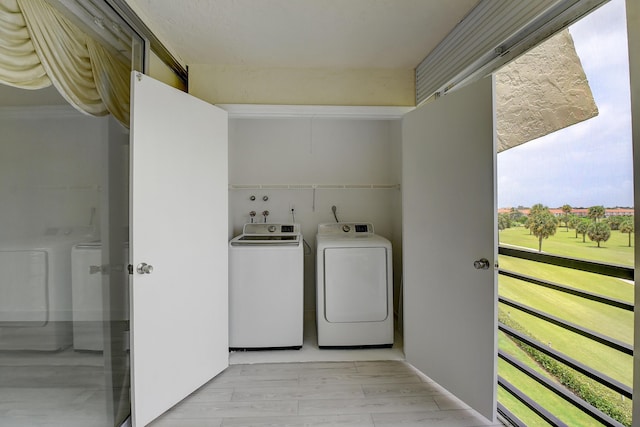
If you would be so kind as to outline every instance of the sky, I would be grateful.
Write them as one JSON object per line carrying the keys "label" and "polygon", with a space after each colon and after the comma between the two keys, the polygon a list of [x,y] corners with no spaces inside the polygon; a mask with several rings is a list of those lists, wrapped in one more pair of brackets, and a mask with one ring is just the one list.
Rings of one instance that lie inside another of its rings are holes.
{"label": "sky", "polygon": [[633,174],[628,56],[624,0],[612,0],[588,16],[574,24],[569,29],[595,99],[599,112],[598,116],[500,153],[497,158],[498,207],[530,206],[539,202],[552,208],[567,204],[576,207],[587,207],[597,205],[608,207],[622,206],[633,207]]}

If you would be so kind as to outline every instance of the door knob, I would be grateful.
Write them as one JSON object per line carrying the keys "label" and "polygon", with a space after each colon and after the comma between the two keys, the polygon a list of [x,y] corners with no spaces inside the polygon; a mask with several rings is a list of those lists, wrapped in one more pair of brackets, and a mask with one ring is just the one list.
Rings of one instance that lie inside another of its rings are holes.
{"label": "door knob", "polygon": [[145,263],[141,263],[137,265],[136,271],[140,274],[151,274],[153,271],[153,266]]}
{"label": "door knob", "polygon": [[490,262],[485,258],[484,258],[474,261],[474,268],[480,270],[486,270],[490,268]]}

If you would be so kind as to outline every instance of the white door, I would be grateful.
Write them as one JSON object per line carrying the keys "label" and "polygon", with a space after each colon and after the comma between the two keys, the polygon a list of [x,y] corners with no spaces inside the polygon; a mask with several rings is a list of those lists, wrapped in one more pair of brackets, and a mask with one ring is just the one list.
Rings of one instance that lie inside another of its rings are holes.
{"label": "white door", "polygon": [[[139,73],[132,72],[131,166],[131,258],[134,272],[131,278],[131,334],[132,410],[134,427],[147,424],[228,366],[228,213],[227,112]],[[137,267],[144,263],[152,266],[153,271],[146,274],[137,273]]]}
{"label": "white door", "polygon": [[[404,116],[402,124],[404,301],[404,335],[406,360],[487,418],[493,421],[496,413],[497,324],[497,285],[494,265],[497,258],[497,242],[494,169],[495,155],[492,96],[493,83],[490,77],[440,98]],[[475,269],[474,260],[487,259],[489,269]]]}

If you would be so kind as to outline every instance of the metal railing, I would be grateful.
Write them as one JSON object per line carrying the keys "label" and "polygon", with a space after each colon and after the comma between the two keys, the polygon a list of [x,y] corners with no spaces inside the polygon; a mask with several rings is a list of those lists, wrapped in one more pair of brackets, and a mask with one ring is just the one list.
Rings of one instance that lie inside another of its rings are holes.
{"label": "metal railing", "polygon": [[[634,280],[634,269],[628,267],[565,257],[499,245],[499,255],[507,256],[628,280]],[[500,322],[498,327],[503,333],[597,382],[627,398],[633,398],[633,389],[626,385]],[[621,423],[610,417],[555,382],[550,380],[503,351],[499,351],[498,357],[505,361],[546,388],[602,424],[607,426],[624,427]],[[633,346],[544,312],[507,298],[499,297],[500,302],[535,317],[604,345],[624,354],[633,356]],[[551,289],[624,310],[633,312],[635,306],[627,302],[507,270],[499,269],[499,274],[539,286]],[[564,423],[512,384],[498,376],[498,384],[508,393],[552,426],[565,426]],[[501,416],[515,426],[526,425],[502,405],[498,403],[498,411]]]}

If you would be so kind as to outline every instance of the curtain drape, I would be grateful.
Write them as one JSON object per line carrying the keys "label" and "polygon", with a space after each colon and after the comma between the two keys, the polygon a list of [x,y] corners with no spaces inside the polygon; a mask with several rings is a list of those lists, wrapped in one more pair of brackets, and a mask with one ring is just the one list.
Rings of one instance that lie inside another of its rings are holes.
{"label": "curtain drape", "polygon": [[23,15],[19,8],[16,0],[0,0],[0,81],[5,84],[19,88],[38,89],[50,86],[51,82],[36,52],[27,28]]}
{"label": "curtain drape", "polygon": [[124,125],[129,127],[129,77],[130,65],[120,59],[95,40],[90,37],[44,0],[0,0],[0,83],[27,89],[39,89],[53,84],[64,98],[79,111],[96,116],[101,116],[110,113]]}

